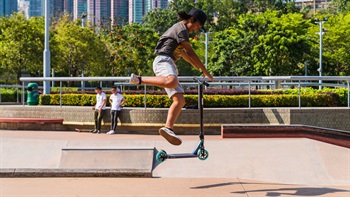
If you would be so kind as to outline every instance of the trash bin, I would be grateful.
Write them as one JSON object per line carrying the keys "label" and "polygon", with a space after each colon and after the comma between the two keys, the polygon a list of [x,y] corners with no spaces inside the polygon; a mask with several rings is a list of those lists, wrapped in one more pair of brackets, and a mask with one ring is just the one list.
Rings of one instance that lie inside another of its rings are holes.
{"label": "trash bin", "polygon": [[38,105],[38,96],[39,98],[38,90],[38,84],[36,83],[30,83],[28,84],[27,93],[27,104],[30,105]]}

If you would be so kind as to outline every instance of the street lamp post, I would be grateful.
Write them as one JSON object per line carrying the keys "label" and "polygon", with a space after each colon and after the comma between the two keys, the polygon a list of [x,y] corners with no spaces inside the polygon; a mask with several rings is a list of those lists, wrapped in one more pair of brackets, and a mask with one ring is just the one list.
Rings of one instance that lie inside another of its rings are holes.
{"label": "street lamp post", "polygon": [[[87,16],[87,15],[84,11],[81,16],[82,20],[81,26],[82,26],[83,29],[84,27],[84,21]],[[81,81],[81,87],[84,92],[85,89],[85,81]],[[83,78],[84,76],[84,65],[83,63],[82,76]]]}
{"label": "street lamp post", "polygon": [[[43,71],[44,71],[43,74],[45,78],[48,77],[50,77],[50,58],[49,39],[49,18],[50,10],[49,12],[50,4],[50,0],[45,0],[45,48],[43,53],[44,57],[43,62],[44,60]],[[50,81],[44,81],[43,88],[43,93],[46,94],[50,94]]]}
{"label": "street lamp post", "polygon": [[[324,32],[322,26],[322,25],[329,19],[325,18],[324,19],[320,21],[317,18],[313,21],[317,24],[319,24],[319,32],[316,33],[319,34],[320,41],[318,42],[320,42],[319,53],[319,67],[318,69],[320,78],[322,75],[322,40]],[[321,83],[322,85],[322,80],[319,80],[320,85],[319,87],[320,91],[322,88]]]}
{"label": "street lamp post", "polygon": [[210,41],[209,41],[208,37],[209,33],[212,33],[210,32],[203,32],[203,33],[205,36],[205,43],[204,41],[205,45],[205,66],[206,70],[208,66],[208,45]]}

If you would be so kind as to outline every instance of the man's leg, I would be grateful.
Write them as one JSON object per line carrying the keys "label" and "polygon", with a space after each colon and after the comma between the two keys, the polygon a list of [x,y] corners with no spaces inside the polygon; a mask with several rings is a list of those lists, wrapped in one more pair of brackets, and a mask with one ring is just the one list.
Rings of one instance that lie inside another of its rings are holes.
{"label": "man's leg", "polygon": [[181,93],[176,93],[178,94],[174,94],[172,97],[173,102],[169,109],[167,118],[166,125],[164,125],[168,128],[173,129],[173,127],[182,109],[186,103],[184,97],[185,96]]}
{"label": "man's leg", "polygon": [[[144,84],[149,85],[156,86],[164,88],[174,88],[178,86],[178,81],[177,76],[173,75],[165,76],[147,77],[137,77],[136,75],[132,74],[130,78],[130,83],[134,84]],[[140,82],[141,79],[141,83]]]}
{"label": "man's leg", "polygon": [[115,131],[116,131],[116,126],[117,128],[118,119],[117,121],[120,111],[116,111],[118,110],[114,111],[114,118],[113,122],[114,122],[112,130]]}
{"label": "man's leg", "polygon": [[111,125],[110,130],[114,130],[114,126],[115,122],[114,124],[115,111],[113,110],[112,109],[110,113],[111,115]]}
{"label": "man's leg", "polygon": [[96,130],[100,131],[101,129],[101,124],[104,114],[105,110],[100,110],[102,111],[98,113],[98,121],[97,119],[98,123],[97,127],[98,125],[98,129]]}
{"label": "man's leg", "polygon": [[96,131],[98,127],[98,116],[99,114],[97,110],[95,110],[94,113],[94,119],[95,123],[94,128]]}
{"label": "man's leg", "polygon": [[170,143],[174,145],[179,145],[183,142],[182,141],[178,136],[177,137],[173,131],[173,127],[176,120],[180,113],[182,108],[185,104],[185,102],[184,97],[182,93],[177,93],[172,96],[173,102],[168,112],[168,118],[167,116],[166,126],[159,129],[159,133]]}

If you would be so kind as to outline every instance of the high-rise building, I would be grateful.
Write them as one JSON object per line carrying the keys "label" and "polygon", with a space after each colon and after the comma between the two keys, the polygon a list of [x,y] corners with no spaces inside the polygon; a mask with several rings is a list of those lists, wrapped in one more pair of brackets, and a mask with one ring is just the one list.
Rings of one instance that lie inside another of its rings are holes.
{"label": "high-rise building", "polygon": [[17,0],[0,0],[0,16],[9,16],[14,12],[18,12],[18,4]]}
{"label": "high-rise building", "polygon": [[44,0],[29,0],[29,7],[28,11],[29,13],[29,17],[36,16],[43,16],[44,14],[45,3]]}
{"label": "high-rise building", "polygon": [[164,9],[168,7],[169,1],[167,0],[152,0],[152,8],[150,9],[159,8]]}
{"label": "high-rise building", "polygon": [[50,1],[51,7],[50,15],[55,18],[59,18],[63,15],[64,11],[64,0],[52,0]]}
{"label": "high-rise building", "polygon": [[142,23],[143,21],[143,17],[146,15],[147,11],[157,8],[161,8],[163,9],[167,7],[168,5],[168,0],[129,0],[129,23],[138,22],[138,23]]}
{"label": "high-rise building", "polygon": [[63,0],[63,6],[64,12],[70,15],[73,20],[73,16],[74,4],[73,0]]}
{"label": "high-rise building", "polygon": [[88,8],[87,9],[88,20],[94,25],[106,24],[110,22],[111,14],[111,0],[87,0],[88,3],[87,4]]}
{"label": "high-rise building", "polygon": [[133,23],[135,22],[142,23],[142,19],[146,12],[146,5],[147,5],[145,0],[129,0],[129,23]]}
{"label": "high-rise building", "polygon": [[112,24],[114,24],[125,25],[128,21],[128,15],[129,15],[128,11],[128,6],[129,0],[111,0],[111,20]]}
{"label": "high-rise building", "polygon": [[80,19],[83,13],[87,14],[87,8],[88,8],[87,4],[87,0],[74,0],[73,3],[73,18],[74,20],[79,19]]}
{"label": "high-rise building", "polygon": [[316,9],[317,10],[327,9],[328,5],[333,1],[331,0],[299,0],[295,2],[295,4],[296,6],[302,9],[308,6],[310,6],[312,9],[313,13],[316,13]]}
{"label": "high-rise building", "polygon": [[22,13],[28,20],[29,16],[29,1],[27,0],[18,0],[18,12],[22,12]]}

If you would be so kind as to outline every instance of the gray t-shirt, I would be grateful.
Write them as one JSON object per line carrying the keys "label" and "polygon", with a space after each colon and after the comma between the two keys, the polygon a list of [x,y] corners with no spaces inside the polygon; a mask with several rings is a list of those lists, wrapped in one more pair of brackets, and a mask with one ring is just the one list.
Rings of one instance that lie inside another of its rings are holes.
{"label": "gray t-shirt", "polygon": [[184,23],[180,22],[179,22],[175,24],[164,33],[159,40],[155,49],[155,53],[158,54],[164,54],[168,55],[175,61],[179,59],[183,50],[183,46],[180,43],[183,41],[188,41],[189,43],[189,34],[187,29]]}

